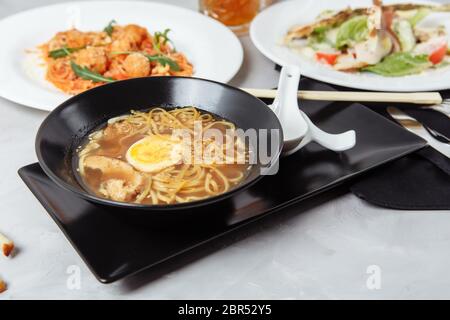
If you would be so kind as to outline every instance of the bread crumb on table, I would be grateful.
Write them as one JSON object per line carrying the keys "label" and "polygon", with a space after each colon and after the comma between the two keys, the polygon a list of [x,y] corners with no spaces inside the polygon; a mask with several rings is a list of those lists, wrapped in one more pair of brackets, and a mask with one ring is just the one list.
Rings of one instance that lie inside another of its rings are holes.
{"label": "bread crumb on table", "polygon": [[14,248],[14,242],[6,237],[6,236],[0,233],[0,248],[4,256],[8,257],[10,255]]}
{"label": "bread crumb on table", "polygon": [[4,281],[0,279],[0,293],[5,292],[7,290],[7,286],[5,282]]}

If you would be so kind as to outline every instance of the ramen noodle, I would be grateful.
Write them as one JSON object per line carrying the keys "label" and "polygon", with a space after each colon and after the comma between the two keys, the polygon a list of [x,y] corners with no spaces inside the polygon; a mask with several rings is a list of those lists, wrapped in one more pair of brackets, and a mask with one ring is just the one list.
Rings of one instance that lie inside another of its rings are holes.
{"label": "ramen noodle", "polygon": [[[97,196],[117,201],[154,205],[182,203],[199,200],[222,194],[234,188],[244,181],[251,167],[249,159],[250,149],[236,132],[238,131],[233,123],[191,107],[173,109],[153,108],[146,112],[133,111],[128,115],[110,119],[105,127],[90,134],[86,143],[79,147],[77,154],[77,166],[82,182],[89,191]],[[216,134],[207,135],[212,132]]]}

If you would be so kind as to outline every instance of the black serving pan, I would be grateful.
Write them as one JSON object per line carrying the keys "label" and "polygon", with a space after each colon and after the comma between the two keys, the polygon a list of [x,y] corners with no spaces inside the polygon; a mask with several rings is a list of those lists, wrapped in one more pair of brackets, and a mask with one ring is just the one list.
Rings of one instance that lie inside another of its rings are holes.
{"label": "black serving pan", "polygon": [[[165,210],[184,209],[212,203],[226,198],[237,192],[247,188],[261,178],[261,170],[278,162],[283,143],[283,138],[281,126],[275,114],[259,99],[241,90],[228,85],[203,79],[180,77],[147,77],[120,81],[94,88],[71,98],[62,104],[49,114],[42,124],[37,134],[35,147],[40,166],[44,171],[57,185],[74,194],[87,200],[109,206],[121,207],[131,209],[158,210]],[[266,138],[270,143],[270,129],[276,129],[279,133],[276,144],[277,150],[269,155],[270,161],[264,164],[259,161],[253,165],[247,178],[238,186],[223,194],[202,200],[179,204],[167,205],[148,205],[118,202],[101,198],[87,192],[76,179],[73,162],[74,152],[77,147],[87,135],[111,118],[128,113],[132,110],[143,110],[156,106],[166,108],[172,108],[178,106],[193,106],[233,122],[238,127],[244,130],[251,129],[267,129],[267,136],[258,135],[256,143],[262,138]]]}

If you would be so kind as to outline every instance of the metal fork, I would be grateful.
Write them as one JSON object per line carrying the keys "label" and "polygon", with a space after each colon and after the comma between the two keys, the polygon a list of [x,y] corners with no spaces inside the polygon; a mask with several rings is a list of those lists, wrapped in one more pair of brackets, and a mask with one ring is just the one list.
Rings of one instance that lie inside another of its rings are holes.
{"label": "metal fork", "polygon": [[450,99],[444,99],[442,103],[440,104],[433,105],[429,106],[422,106],[421,109],[431,109],[439,112],[442,113],[447,116],[450,117]]}

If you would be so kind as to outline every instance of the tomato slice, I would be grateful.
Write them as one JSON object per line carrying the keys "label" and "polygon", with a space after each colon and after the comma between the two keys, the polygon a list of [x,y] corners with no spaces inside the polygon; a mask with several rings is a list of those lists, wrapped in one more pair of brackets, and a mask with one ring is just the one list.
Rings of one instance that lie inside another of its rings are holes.
{"label": "tomato slice", "polygon": [[334,53],[327,53],[317,52],[316,55],[316,59],[320,61],[323,61],[330,65],[334,65],[338,56],[338,54]]}
{"label": "tomato slice", "polygon": [[433,64],[437,64],[441,62],[444,58],[447,52],[447,44],[445,44],[433,52],[429,55],[429,61],[433,63]]}

